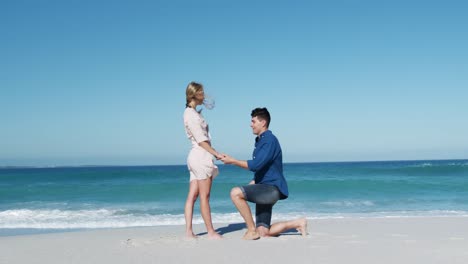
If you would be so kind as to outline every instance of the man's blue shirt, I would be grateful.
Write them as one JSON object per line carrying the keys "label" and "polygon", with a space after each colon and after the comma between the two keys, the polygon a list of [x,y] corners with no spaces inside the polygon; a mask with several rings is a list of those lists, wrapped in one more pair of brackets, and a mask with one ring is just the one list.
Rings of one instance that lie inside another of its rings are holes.
{"label": "man's blue shirt", "polygon": [[289,196],[287,183],[283,174],[282,151],[278,140],[270,130],[265,130],[260,136],[256,137],[255,148],[253,152],[252,160],[248,160],[247,162],[249,170],[255,172],[254,180],[256,184],[267,184],[276,186],[282,195],[281,199],[285,199]]}

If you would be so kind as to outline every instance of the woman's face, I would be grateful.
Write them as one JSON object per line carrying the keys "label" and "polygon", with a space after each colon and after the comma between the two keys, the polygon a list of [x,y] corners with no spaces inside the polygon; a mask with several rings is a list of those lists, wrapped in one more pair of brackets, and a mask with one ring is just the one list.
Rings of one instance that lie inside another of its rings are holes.
{"label": "woman's face", "polygon": [[200,91],[196,92],[195,96],[195,100],[197,105],[201,105],[203,102],[205,98],[204,94],[204,90],[202,88]]}

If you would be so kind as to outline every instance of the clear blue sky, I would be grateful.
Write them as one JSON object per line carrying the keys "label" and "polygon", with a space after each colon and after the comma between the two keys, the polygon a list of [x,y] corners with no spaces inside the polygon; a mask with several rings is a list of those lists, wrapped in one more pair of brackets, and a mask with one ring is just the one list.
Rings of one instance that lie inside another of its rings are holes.
{"label": "clear blue sky", "polygon": [[258,106],[266,106],[272,114],[271,130],[280,138],[285,162],[468,158],[468,5],[466,1],[171,1],[11,1],[0,1],[0,165],[67,165],[100,164],[140,165],[149,164],[184,164],[190,145],[185,135],[182,122],[186,84],[193,80],[205,84],[205,92],[216,98],[216,109],[203,112],[210,125],[214,148],[242,159],[250,158],[254,137],[249,126],[251,110]]}

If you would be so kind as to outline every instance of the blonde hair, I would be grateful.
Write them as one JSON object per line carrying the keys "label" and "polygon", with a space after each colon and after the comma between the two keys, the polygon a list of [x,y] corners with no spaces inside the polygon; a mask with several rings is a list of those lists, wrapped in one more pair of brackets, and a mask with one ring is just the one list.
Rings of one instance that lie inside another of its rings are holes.
{"label": "blonde hair", "polygon": [[197,92],[203,90],[203,85],[199,83],[194,82],[190,82],[187,87],[186,90],[186,107],[189,107],[190,102],[195,98]]}

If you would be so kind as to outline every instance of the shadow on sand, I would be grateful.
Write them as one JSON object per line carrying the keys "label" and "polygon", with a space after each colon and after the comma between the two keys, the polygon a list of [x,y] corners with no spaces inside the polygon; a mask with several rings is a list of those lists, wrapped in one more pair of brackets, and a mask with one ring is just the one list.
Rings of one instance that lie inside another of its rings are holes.
{"label": "shadow on sand", "polygon": [[[218,228],[215,231],[221,235],[225,235],[224,234],[233,232],[241,230],[246,228],[246,227],[245,223],[235,223],[233,224],[228,224],[227,226]],[[203,232],[196,235],[199,236],[206,235],[207,233],[208,232]]]}
{"label": "shadow on sand", "polygon": [[[224,234],[233,232],[238,231],[244,229],[246,229],[246,224],[244,223],[236,223],[232,224],[228,224],[227,226],[215,229],[215,231],[221,235],[225,235]],[[289,229],[291,230],[287,230],[278,235],[278,236],[285,235],[302,235],[295,229]],[[196,235],[199,236],[206,235],[207,233],[208,232],[203,232]]]}

